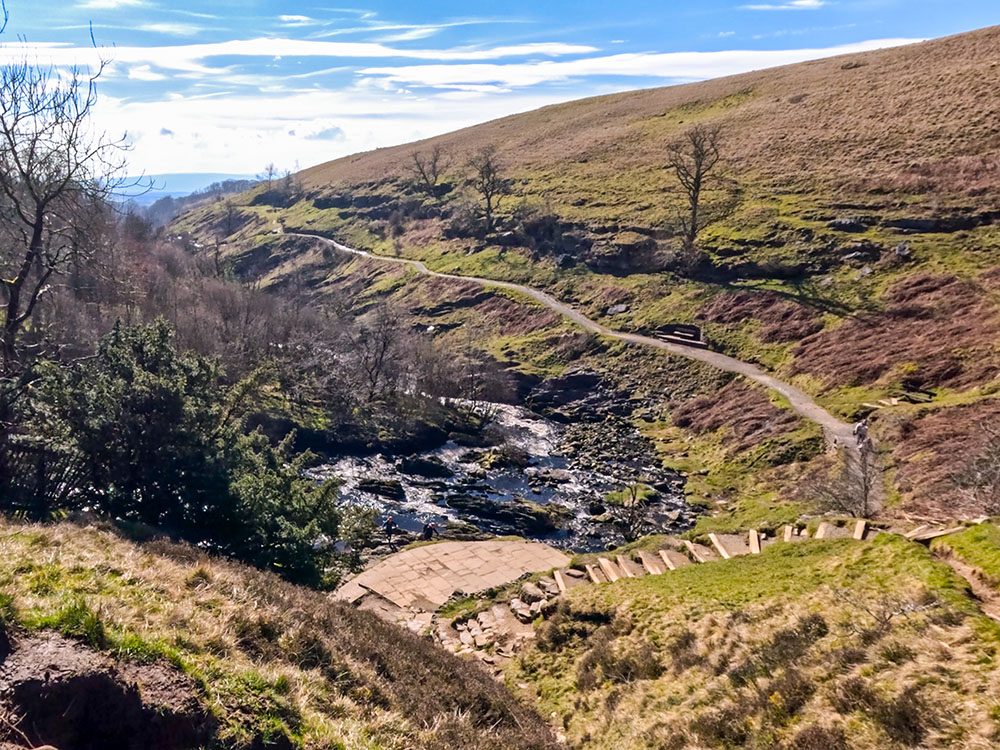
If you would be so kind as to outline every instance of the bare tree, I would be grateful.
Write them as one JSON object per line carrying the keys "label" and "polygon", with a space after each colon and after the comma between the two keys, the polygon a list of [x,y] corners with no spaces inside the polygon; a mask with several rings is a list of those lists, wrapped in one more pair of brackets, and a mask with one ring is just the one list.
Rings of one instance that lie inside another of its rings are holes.
{"label": "bare tree", "polygon": [[870,440],[865,442],[857,449],[841,449],[836,467],[832,470],[821,470],[814,473],[803,482],[800,491],[802,498],[816,503],[821,509],[843,513],[860,518],[870,518],[878,511],[884,488],[881,461]]}
{"label": "bare tree", "polygon": [[451,160],[443,148],[439,145],[435,145],[428,154],[415,150],[411,155],[410,173],[412,174],[414,183],[425,193],[432,198],[438,199],[438,187],[444,174],[450,166]]}
{"label": "bare tree", "polygon": [[689,248],[694,246],[698,234],[707,223],[701,211],[702,194],[706,187],[706,182],[720,161],[720,152],[721,130],[718,126],[696,125],[685,132],[681,140],[669,146],[667,150],[667,168],[672,170],[684,191],[687,199],[687,213],[681,216],[681,221],[685,244]]}
{"label": "bare tree", "polygon": [[105,64],[93,73],[76,70],[60,74],[51,68],[43,69],[24,61],[0,67],[0,272],[2,276],[2,302],[0,342],[4,369],[10,371],[21,358],[19,337],[48,288],[72,266],[89,263],[95,255],[95,244],[88,241],[87,225],[95,212],[99,213],[108,199],[123,187],[126,146],[125,135],[115,140],[91,127],[90,117],[97,100],[97,83]]}
{"label": "bare tree", "polygon": [[628,542],[634,541],[639,538],[645,525],[646,514],[649,504],[649,487],[637,481],[627,484],[621,491],[607,495],[608,509]]}
{"label": "bare tree", "polygon": [[272,185],[279,173],[278,169],[273,162],[267,165],[262,173],[257,177],[262,181],[266,182],[266,186],[268,191],[272,190]]}
{"label": "bare tree", "polygon": [[885,591],[868,595],[856,591],[841,589],[834,589],[833,594],[835,598],[869,619],[871,621],[861,624],[848,620],[843,623],[847,631],[866,640],[874,641],[885,635],[892,629],[893,622],[898,618],[908,619],[913,616],[942,606],[941,601],[928,590],[917,596],[913,596]]}
{"label": "bare tree", "polygon": [[490,233],[494,230],[496,221],[496,214],[500,207],[503,198],[509,191],[509,180],[503,176],[503,166],[501,162],[495,145],[489,145],[482,148],[471,157],[468,164],[472,172],[471,184],[481,198],[486,232]]}
{"label": "bare tree", "polygon": [[368,321],[360,326],[354,339],[354,356],[365,396],[364,401],[368,404],[391,395],[399,384],[393,374],[398,364],[397,357],[402,342],[403,330],[399,312],[389,305],[384,303],[378,305]]}
{"label": "bare tree", "polygon": [[978,452],[971,456],[962,468],[951,475],[950,479],[964,499],[968,500],[975,508],[989,515],[1000,513],[1000,427],[991,422],[983,422],[979,423],[979,430],[982,436],[982,445]]}

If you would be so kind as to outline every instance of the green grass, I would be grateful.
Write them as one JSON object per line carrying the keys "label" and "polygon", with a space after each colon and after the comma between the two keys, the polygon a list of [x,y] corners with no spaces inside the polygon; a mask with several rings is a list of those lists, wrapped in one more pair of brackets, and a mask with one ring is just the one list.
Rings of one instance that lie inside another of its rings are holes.
{"label": "green grass", "polygon": [[972,526],[962,532],[937,539],[932,542],[932,549],[943,551],[950,551],[963,561],[980,571],[995,586],[1000,586],[1000,527],[992,523],[984,523]]}
{"label": "green grass", "polygon": [[[929,697],[925,719],[932,724],[939,705],[960,705],[965,719],[996,704],[998,631],[989,627],[965,592],[965,583],[924,548],[892,534],[867,542],[837,540],[771,545],[763,553],[683,568],[666,574],[573,589],[555,619],[538,626],[539,642],[510,666],[507,680],[538,700],[541,710],[559,719],[570,744],[591,750],[625,747],[682,747],[680,736],[692,747],[790,747],[796,732],[811,724],[852,726],[856,750],[894,747],[876,716],[831,714],[827,697],[843,679],[862,679],[890,697],[918,680]],[[716,721],[730,705],[748,712],[756,744],[699,742],[696,728]],[[874,623],[861,606],[876,610],[885,595],[908,601],[936,601],[939,605],[908,618],[894,617],[888,630],[871,642],[857,634]],[[997,729],[972,723],[955,730],[950,747],[977,748],[974,734]],[[777,713],[766,707],[790,685],[804,685],[803,703],[787,704]],[[822,624],[815,640],[802,645],[791,636],[803,621]],[[645,668],[643,677],[619,666],[634,663]],[[943,652],[942,641],[963,653]],[[919,663],[927,678],[911,672]],[[752,667],[749,685],[741,678]]]}

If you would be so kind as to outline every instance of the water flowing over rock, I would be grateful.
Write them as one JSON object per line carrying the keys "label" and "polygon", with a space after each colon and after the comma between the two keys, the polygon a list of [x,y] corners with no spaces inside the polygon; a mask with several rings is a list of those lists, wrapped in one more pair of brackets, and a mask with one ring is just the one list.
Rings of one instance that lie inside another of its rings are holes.
{"label": "water flowing over rock", "polygon": [[[641,475],[661,489],[659,501],[649,510],[650,530],[678,531],[689,525],[692,514],[681,493],[682,479],[672,472],[660,468],[652,447],[625,418],[566,426],[523,407],[497,404],[488,406],[493,418],[487,433],[492,439],[450,440],[438,449],[400,458],[385,455],[345,456],[309,472],[314,478],[339,477],[341,497],[350,503],[375,509],[383,519],[389,515],[405,534],[418,535],[428,522],[449,537],[470,539],[482,535],[514,535],[541,540],[565,549],[593,551],[621,541],[621,535],[606,516],[592,512],[609,492]],[[559,384],[544,386],[542,393],[555,393],[567,388],[578,396],[576,401],[553,397],[565,408],[582,407],[580,396],[586,399],[600,393],[596,373],[578,373]]]}

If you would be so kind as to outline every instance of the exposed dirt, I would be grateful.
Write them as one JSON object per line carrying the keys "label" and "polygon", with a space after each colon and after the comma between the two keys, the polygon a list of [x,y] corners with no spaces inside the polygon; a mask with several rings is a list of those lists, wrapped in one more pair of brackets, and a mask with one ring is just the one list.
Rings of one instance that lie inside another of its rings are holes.
{"label": "exposed dirt", "polygon": [[994,620],[1000,622],[1000,592],[986,578],[980,570],[964,562],[954,555],[950,549],[945,546],[938,558],[947,563],[954,571],[968,583],[973,596],[978,602],[983,613]]}
{"label": "exposed dirt", "polygon": [[878,415],[883,426],[877,428],[894,447],[892,459],[897,468],[896,481],[904,500],[899,510],[924,518],[974,518],[983,515],[984,508],[973,506],[958,493],[950,477],[982,448],[984,437],[977,425],[1000,418],[1000,401],[990,400],[967,405],[939,409],[925,414],[919,418],[901,418],[888,413]]}
{"label": "exposed dirt", "polygon": [[727,425],[730,429],[724,441],[732,445],[739,452],[759,445],[761,441],[796,429],[801,423],[800,418],[789,412],[781,410],[774,406],[761,391],[735,379],[712,396],[701,396],[687,401],[674,408],[672,412],[674,424],[697,433],[712,432]]}
{"label": "exposed dirt", "polygon": [[822,330],[822,324],[813,311],[801,305],[784,299],[774,292],[733,292],[720,295],[699,310],[697,318],[711,322],[729,324],[742,322],[748,319],[757,319],[762,323],[757,333],[758,338],[764,343],[781,343],[799,340]]}
{"label": "exposed dirt", "polygon": [[[77,642],[52,632],[16,639],[0,665],[0,707],[19,719],[17,727],[33,746],[50,744],[63,750],[184,750],[203,746],[211,740],[216,730],[216,720],[200,705],[193,680],[169,667],[158,663],[143,665],[119,663]],[[9,736],[9,740],[24,740],[18,736]]]}
{"label": "exposed dirt", "polygon": [[1000,309],[978,284],[955,277],[920,274],[895,283],[884,295],[885,309],[850,321],[839,327],[807,337],[796,349],[792,374],[807,373],[821,379],[827,386],[869,384],[889,375],[894,385],[917,389],[943,387],[960,389],[990,381],[1000,369],[1000,361],[995,346],[1000,334]]}

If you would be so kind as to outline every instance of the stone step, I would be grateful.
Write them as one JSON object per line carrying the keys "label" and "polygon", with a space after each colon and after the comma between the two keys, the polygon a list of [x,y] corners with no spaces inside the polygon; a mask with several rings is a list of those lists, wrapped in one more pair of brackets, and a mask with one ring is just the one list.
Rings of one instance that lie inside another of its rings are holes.
{"label": "stone step", "polygon": [[598,563],[602,572],[603,572],[607,579],[612,582],[617,581],[624,577],[624,575],[613,562],[606,558],[598,558]]}
{"label": "stone step", "polygon": [[660,560],[657,556],[649,552],[642,550],[638,554],[644,568],[649,575],[659,575],[663,573],[667,570],[664,561]]}
{"label": "stone step", "polygon": [[676,570],[683,567],[690,566],[692,563],[688,556],[673,549],[659,550],[659,555],[669,570]]}

